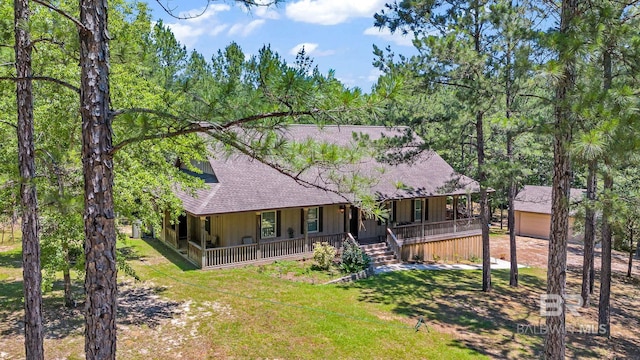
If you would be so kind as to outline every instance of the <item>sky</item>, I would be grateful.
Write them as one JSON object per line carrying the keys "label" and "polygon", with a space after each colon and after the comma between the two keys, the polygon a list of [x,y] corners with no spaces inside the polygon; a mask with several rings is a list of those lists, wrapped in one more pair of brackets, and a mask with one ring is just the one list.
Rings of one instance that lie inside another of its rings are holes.
{"label": "sky", "polygon": [[190,50],[195,49],[207,58],[233,41],[239,44],[245,54],[254,55],[264,45],[268,44],[289,63],[293,63],[296,54],[302,46],[323,74],[331,69],[335,70],[335,76],[348,87],[359,87],[368,93],[380,74],[373,66],[373,44],[385,49],[389,44],[396,54],[412,55],[416,53],[411,43],[411,36],[403,37],[400,33],[392,34],[386,29],[381,30],[373,26],[374,22],[373,15],[383,9],[386,0],[289,0],[277,6],[248,8],[233,1],[212,1],[205,10],[206,0],[158,0],[179,17],[196,16],[190,19],[177,19],[168,15],[155,0],[146,0],[152,9],[154,19],[162,19],[165,24],[170,27],[176,38]]}

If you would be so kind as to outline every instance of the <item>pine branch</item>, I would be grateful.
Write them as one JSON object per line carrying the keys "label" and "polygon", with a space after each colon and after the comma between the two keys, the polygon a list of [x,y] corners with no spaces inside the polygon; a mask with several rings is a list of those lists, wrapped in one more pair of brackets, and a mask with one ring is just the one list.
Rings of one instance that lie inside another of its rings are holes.
{"label": "pine branch", "polygon": [[[213,130],[220,131],[224,130],[247,123],[263,119],[291,116],[296,116],[311,115],[320,111],[316,109],[308,111],[292,112],[276,112],[260,114],[247,117],[235,120],[222,124],[213,124],[204,122],[200,123],[196,122],[189,122],[186,127],[173,131],[169,131],[164,133],[144,135],[124,140],[113,147],[110,153],[113,154],[125,146],[134,143],[147,140],[164,139],[195,133],[205,133]],[[180,122],[185,121],[174,115],[155,110],[139,108],[133,108],[131,109],[113,111],[112,115],[115,116],[122,114],[135,112],[148,113],[171,118]]]}
{"label": "pine branch", "polygon": [[53,11],[56,12],[66,18],[72,22],[80,29],[84,31],[85,31],[89,30],[77,19],[63,10],[54,6],[46,1],[40,0],[34,0],[32,1],[36,3],[48,8]]}
{"label": "pine branch", "polygon": [[52,82],[67,88],[79,94],[80,92],[80,88],[73,85],[62,80],[51,77],[41,76],[32,76],[27,78],[21,77],[0,77],[0,80],[18,81],[28,79],[34,80],[38,80]]}
{"label": "pine branch", "polygon": [[9,122],[8,121],[0,120],[0,124],[3,124],[14,128],[17,129],[17,125]]}

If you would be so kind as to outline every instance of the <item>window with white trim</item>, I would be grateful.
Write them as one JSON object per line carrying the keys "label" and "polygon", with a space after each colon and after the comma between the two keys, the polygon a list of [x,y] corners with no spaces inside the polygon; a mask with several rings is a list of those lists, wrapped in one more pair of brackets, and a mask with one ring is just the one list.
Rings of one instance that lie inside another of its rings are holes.
{"label": "window with white trim", "polygon": [[320,208],[317,207],[313,208],[309,208],[308,212],[307,221],[307,232],[310,233],[314,233],[319,232],[319,209]]}
{"label": "window with white trim", "polygon": [[263,239],[276,237],[276,211],[266,211],[261,213],[261,238]]}
{"label": "window with white trim", "polygon": [[421,199],[419,199],[414,201],[414,207],[413,212],[414,210],[414,221],[422,221],[423,205],[422,206],[423,203]]}

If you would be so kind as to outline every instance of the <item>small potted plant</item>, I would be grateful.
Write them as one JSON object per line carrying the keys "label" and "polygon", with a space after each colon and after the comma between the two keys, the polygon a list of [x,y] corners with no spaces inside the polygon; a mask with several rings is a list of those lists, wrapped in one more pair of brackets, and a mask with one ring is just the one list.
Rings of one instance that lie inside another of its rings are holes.
{"label": "small potted plant", "polygon": [[287,228],[287,233],[289,238],[293,238],[294,236],[294,229],[292,227],[288,227],[290,228]]}
{"label": "small potted plant", "polygon": [[422,258],[420,254],[415,254],[413,257],[413,262],[419,264],[423,263],[422,262]]}

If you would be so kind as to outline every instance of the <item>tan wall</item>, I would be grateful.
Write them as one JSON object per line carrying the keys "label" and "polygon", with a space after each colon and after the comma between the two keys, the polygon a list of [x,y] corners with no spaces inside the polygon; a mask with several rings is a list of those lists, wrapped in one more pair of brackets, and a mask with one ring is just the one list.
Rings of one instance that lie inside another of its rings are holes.
{"label": "tan wall", "polygon": [[[438,222],[446,220],[446,197],[432,197],[428,199],[428,214],[425,214],[426,222]],[[406,200],[396,201],[396,223],[410,222],[411,220],[413,210],[412,205],[412,199],[404,199]],[[422,199],[423,203],[423,210],[426,209],[426,204],[425,199]],[[419,218],[414,221],[418,222]]]}
{"label": "tan wall", "polygon": [[[550,235],[550,222],[551,214],[546,214],[517,211],[515,213],[516,231],[516,235],[546,239],[549,239]],[[583,237],[582,232],[577,229],[574,231],[573,226],[575,222],[575,217],[569,217],[569,240],[574,241],[582,241]]]}
{"label": "tan wall", "polygon": [[[258,231],[258,215],[256,211],[217,215],[211,216],[211,224],[212,232],[211,236],[218,235],[219,239],[218,247],[241,245],[243,237],[252,237],[254,243],[257,241]],[[270,241],[289,238],[288,228],[293,229],[293,237],[298,238],[302,236],[301,229],[301,208],[281,209],[280,227],[282,236],[273,238],[265,239],[265,241]],[[340,211],[339,205],[330,205],[328,206],[323,206],[323,231],[310,235],[323,234],[334,234],[343,232],[344,228],[344,215]]]}
{"label": "tan wall", "polygon": [[429,214],[427,222],[437,222],[446,221],[446,197],[442,196],[443,197],[437,197],[429,198]]}
{"label": "tan wall", "polygon": [[456,261],[463,259],[468,260],[472,257],[480,258],[482,254],[482,240],[480,235],[461,238],[406,245],[402,247],[402,259],[405,261],[413,259],[416,254],[424,261],[430,261],[434,260],[434,255],[441,260]]}
{"label": "tan wall", "polygon": [[547,239],[549,238],[550,224],[550,215],[546,214],[526,212],[517,211],[515,212],[516,218],[516,235],[523,236]]}

